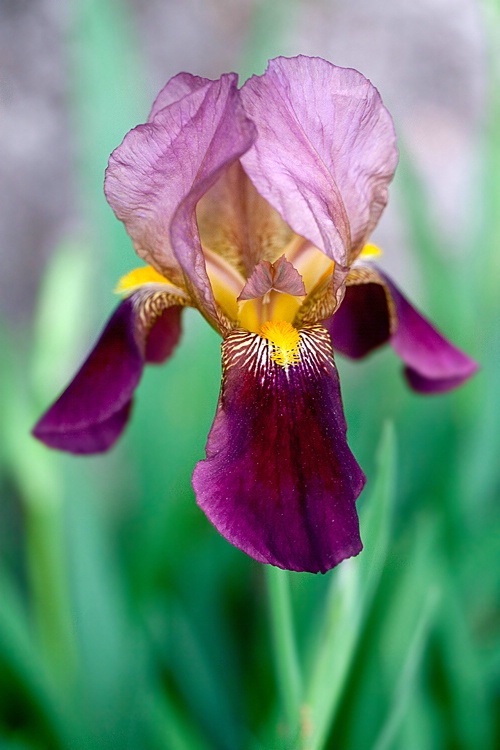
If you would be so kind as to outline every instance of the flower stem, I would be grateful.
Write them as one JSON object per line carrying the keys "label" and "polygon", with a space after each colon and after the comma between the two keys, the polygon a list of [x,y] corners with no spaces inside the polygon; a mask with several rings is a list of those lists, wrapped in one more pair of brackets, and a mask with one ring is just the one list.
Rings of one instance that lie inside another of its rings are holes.
{"label": "flower stem", "polygon": [[295,740],[299,732],[300,720],[300,709],[302,693],[301,677],[295,641],[289,583],[289,573],[271,565],[266,565],[266,575],[274,650],[277,681],[286,722],[287,736],[291,741]]}

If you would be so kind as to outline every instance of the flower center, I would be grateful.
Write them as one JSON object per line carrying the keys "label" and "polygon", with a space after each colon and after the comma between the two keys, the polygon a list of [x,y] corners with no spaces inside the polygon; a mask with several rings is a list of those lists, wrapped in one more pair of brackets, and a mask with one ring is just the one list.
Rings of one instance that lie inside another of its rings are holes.
{"label": "flower center", "polygon": [[300,355],[299,353],[300,341],[299,331],[286,321],[279,320],[277,321],[269,321],[263,324],[260,329],[259,334],[269,342],[269,345],[272,350],[271,359],[281,366],[286,367],[290,365],[295,365],[300,363]]}

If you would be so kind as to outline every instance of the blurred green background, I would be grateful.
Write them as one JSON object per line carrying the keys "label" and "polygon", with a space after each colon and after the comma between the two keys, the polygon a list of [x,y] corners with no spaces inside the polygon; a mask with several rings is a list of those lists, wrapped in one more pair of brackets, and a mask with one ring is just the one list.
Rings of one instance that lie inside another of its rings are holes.
{"label": "blurred green background", "polygon": [[[402,0],[385,3],[232,1],[146,3],[104,0],[18,2],[3,0],[0,5],[2,150],[0,412],[0,744],[1,750],[74,750],[126,748],[133,750],[262,750],[288,748],[307,750],[486,750],[500,747],[499,468],[500,93],[498,3],[446,2],[409,8]],[[131,127],[144,120],[159,86],[181,69],[214,77],[224,71],[261,72],[268,57],[301,52],[323,56],[338,64],[357,67],[375,82],[396,119],[401,155],[390,203],[375,239],[384,247],[386,267],[446,334],[481,363],[481,372],[459,392],[425,399],[408,392],[394,354],[384,349],[359,365],[338,361],[351,446],[369,480],[358,503],[365,550],[325,576],[283,573],[260,566],[223,540],[196,507],[189,478],[201,456],[216,404],[220,379],[219,340],[197,314],[187,311],[182,344],[169,365],[145,372],[128,432],[109,455],[84,459],[55,454],[29,438],[31,425],[73,373],[117,300],[110,293],[118,277],[137,263],[128,238],[104,200],[102,182],[108,155]]]}

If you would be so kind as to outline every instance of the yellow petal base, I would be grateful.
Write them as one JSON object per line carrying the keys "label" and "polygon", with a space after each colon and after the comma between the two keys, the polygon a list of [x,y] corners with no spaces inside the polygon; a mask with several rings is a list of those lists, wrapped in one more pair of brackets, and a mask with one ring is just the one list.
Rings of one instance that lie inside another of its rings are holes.
{"label": "yellow petal base", "polygon": [[127,294],[134,291],[145,284],[154,284],[171,285],[171,282],[159,273],[151,266],[145,266],[134,269],[120,279],[114,291],[118,294]]}
{"label": "yellow petal base", "polygon": [[359,257],[362,258],[368,259],[371,257],[378,257],[382,255],[382,250],[378,246],[371,243],[367,243],[369,244],[364,245]]}
{"label": "yellow petal base", "polygon": [[289,323],[285,321],[268,321],[261,326],[259,333],[263,338],[267,339],[272,349],[271,359],[281,366],[286,367],[300,363],[300,356],[299,352],[300,342],[299,332]]}

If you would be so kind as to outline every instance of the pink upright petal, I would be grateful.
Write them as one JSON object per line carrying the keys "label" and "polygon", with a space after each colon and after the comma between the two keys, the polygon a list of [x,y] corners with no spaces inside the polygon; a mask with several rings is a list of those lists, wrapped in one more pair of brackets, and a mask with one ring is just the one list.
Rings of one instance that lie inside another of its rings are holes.
{"label": "pink upright petal", "polygon": [[173,104],[180,102],[180,100],[200,89],[206,88],[207,84],[212,82],[202,77],[196,76],[186,72],[181,72],[169,80],[156,97],[148,117],[148,122],[151,122],[161,110]]}
{"label": "pink upright petal", "polygon": [[355,70],[337,67],[321,59],[301,56],[292,59],[280,58],[272,60],[263,76],[248,79],[241,92],[245,109],[258,128],[258,140],[242,158],[242,164],[259,191],[281,214],[295,232],[303,236],[342,266],[351,262],[376,224],[387,201],[387,187],[393,175],[397,160],[394,129],[391,117],[383,105],[379,93],[367,79]]}
{"label": "pink upright petal", "polygon": [[346,558],[359,553],[361,546],[355,502],[364,484],[364,476],[348,446],[337,370],[334,364],[329,336],[323,327],[303,328],[300,333],[300,362],[286,368],[272,360],[268,342],[258,335],[239,330],[230,334],[223,343],[223,381],[217,412],[207,443],[207,458],[196,465],[193,482],[198,503],[215,526],[230,542],[259,561],[298,571],[325,572]]}
{"label": "pink upright petal", "polygon": [[[78,454],[96,453],[105,451],[113,445],[125,428],[131,408],[133,394],[140,380],[145,363],[163,361],[170,356],[180,337],[180,306],[167,306],[162,310],[161,300],[155,299],[156,308],[144,307],[145,300],[135,294],[121,302],[110,319],[90,355],[65,391],[40,419],[33,431],[33,435],[50,447]],[[153,313],[154,319],[147,322],[147,313]]]}
{"label": "pink upright petal", "polygon": [[[106,175],[105,190],[107,198],[118,218],[123,221],[139,255],[175,283],[180,284],[179,274],[184,277],[182,282],[207,318],[217,327],[219,320],[201,248],[195,212],[196,204],[227,167],[249,148],[255,138],[255,128],[245,115],[241,103],[235,74],[228,74],[215,81],[184,76],[172,80],[154,105],[152,121],[139,126],[127,134],[122,144],[111,155]],[[166,101],[169,105],[159,109]]]}

